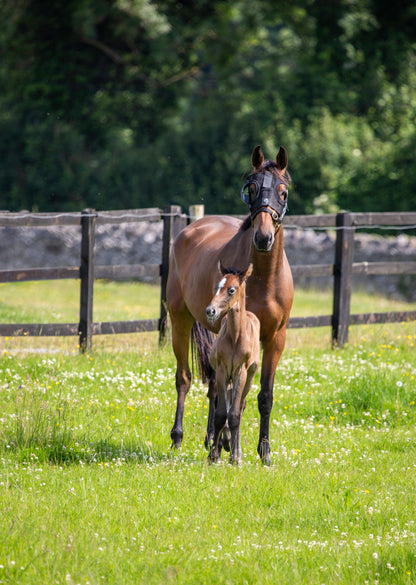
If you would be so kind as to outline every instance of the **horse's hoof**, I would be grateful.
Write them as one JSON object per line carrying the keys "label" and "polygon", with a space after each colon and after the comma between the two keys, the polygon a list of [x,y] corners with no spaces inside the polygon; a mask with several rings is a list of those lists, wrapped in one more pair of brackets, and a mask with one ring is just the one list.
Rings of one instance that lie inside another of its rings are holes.
{"label": "horse's hoof", "polygon": [[181,447],[183,436],[183,431],[173,428],[170,434],[172,441],[171,449],[172,448],[180,449]]}
{"label": "horse's hoof", "polygon": [[272,462],[271,458],[270,453],[266,453],[262,458],[262,463],[266,466],[271,466]]}
{"label": "horse's hoof", "polygon": [[267,466],[271,466],[272,462],[270,454],[270,449],[269,442],[267,439],[263,439],[259,445],[257,450],[263,464]]}

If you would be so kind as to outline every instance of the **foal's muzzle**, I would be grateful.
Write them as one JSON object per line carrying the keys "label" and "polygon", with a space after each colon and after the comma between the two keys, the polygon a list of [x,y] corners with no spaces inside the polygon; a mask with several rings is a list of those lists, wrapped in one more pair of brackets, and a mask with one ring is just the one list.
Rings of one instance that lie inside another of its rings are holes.
{"label": "foal's muzzle", "polygon": [[218,314],[215,308],[216,307],[208,306],[206,309],[206,315],[209,322],[213,323],[217,320],[218,316]]}

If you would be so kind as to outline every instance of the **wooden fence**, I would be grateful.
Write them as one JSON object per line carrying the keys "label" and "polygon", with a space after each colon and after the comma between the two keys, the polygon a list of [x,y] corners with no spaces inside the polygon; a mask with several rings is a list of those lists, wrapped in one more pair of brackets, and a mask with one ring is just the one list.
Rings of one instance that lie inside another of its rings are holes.
{"label": "wooden fence", "polygon": [[[33,214],[0,212],[0,227],[10,227],[81,226],[80,265],[75,267],[41,268],[34,268],[10,270],[0,270],[0,282],[18,282],[35,280],[80,279],[80,298],[79,323],[20,324],[8,324],[0,323],[0,336],[79,336],[79,346],[82,351],[91,351],[93,335],[129,333],[149,331],[159,331],[162,338],[166,327],[166,309],[165,305],[169,250],[172,242],[176,235],[188,222],[187,216],[183,214],[179,206],[169,206],[162,211],[156,208],[105,212],[97,212],[91,208],[78,213],[53,214],[49,213]],[[160,317],[155,319],[102,322],[93,322],[93,292],[95,279],[144,278],[142,277],[161,278],[161,292]],[[163,246],[161,264],[111,265],[95,265],[95,229],[97,225],[142,222],[150,222],[163,221]]]}
{"label": "wooden fence", "polygon": [[[0,324],[0,336],[79,336],[80,351],[89,351],[92,346],[92,336],[102,334],[112,334],[148,331],[158,331],[161,339],[165,336],[167,318],[166,311],[166,287],[170,246],[177,234],[193,218],[193,207],[187,217],[178,206],[167,206],[163,210],[149,209],[97,212],[90,208],[80,213],[50,214],[46,213],[38,214],[0,212],[0,227],[14,227],[68,225],[81,226],[80,267],[36,268],[9,270],[0,270],[0,282],[61,279],[80,279],[80,310],[78,323],[28,324]],[[336,239],[333,264],[323,265],[292,265],[293,276],[333,276],[333,310],[331,315],[304,317],[292,317],[289,321],[288,328],[330,327],[332,331],[332,344],[342,346],[348,339],[349,325],[416,320],[416,311],[380,313],[350,314],[351,283],[353,274],[416,274],[416,262],[353,262],[354,233],[357,227],[402,226],[416,225],[416,213],[340,213],[336,215],[306,216],[286,216],[285,226],[304,228],[336,229]],[[146,276],[160,277],[161,288],[160,315],[157,319],[127,321],[93,322],[93,291],[95,279],[141,278]],[[163,234],[161,263],[156,265],[117,265],[101,266],[95,264],[95,229],[97,225],[138,222],[163,221]]]}
{"label": "wooden fence", "polygon": [[343,346],[348,340],[348,330],[350,325],[409,321],[416,320],[416,311],[354,314],[350,314],[350,304],[352,284],[352,278],[353,274],[368,275],[381,275],[416,274],[416,261],[410,262],[353,262],[354,236],[356,228],[366,227],[371,228],[389,226],[399,227],[403,228],[416,226],[416,212],[400,213],[339,213],[335,215],[307,216],[286,216],[285,221],[285,226],[295,226],[303,228],[336,229],[336,237],[334,257],[334,263],[329,265],[306,265],[291,266],[293,275],[317,277],[322,276],[333,276],[333,309],[331,315],[310,317],[294,317],[289,320],[288,327],[293,328],[329,326],[332,330],[332,345]]}

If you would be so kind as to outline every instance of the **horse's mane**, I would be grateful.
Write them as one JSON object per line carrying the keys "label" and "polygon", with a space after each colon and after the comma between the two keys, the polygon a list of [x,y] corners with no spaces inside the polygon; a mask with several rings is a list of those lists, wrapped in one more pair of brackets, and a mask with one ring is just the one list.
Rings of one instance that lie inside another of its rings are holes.
{"label": "horse's mane", "polygon": [[243,221],[239,229],[240,232],[244,232],[248,230],[251,226],[251,215],[249,214]]}

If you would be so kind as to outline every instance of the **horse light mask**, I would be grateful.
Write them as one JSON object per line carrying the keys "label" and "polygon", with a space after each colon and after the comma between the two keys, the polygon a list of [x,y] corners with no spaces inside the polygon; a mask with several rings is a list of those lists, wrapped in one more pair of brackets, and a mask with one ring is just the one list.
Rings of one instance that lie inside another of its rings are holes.
{"label": "horse light mask", "polygon": [[[241,198],[248,206],[250,210],[252,220],[261,211],[265,211],[271,215],[274,221],[281,225],[284,216],[287,210],[287,186],[286,182],[276,175],[268,171],[254,173],[250,175],[241,190]],[[255,184],[255,194],[250,193],[250,185]],[[279,185],[284,185],[285,189],[279,194]]]}

